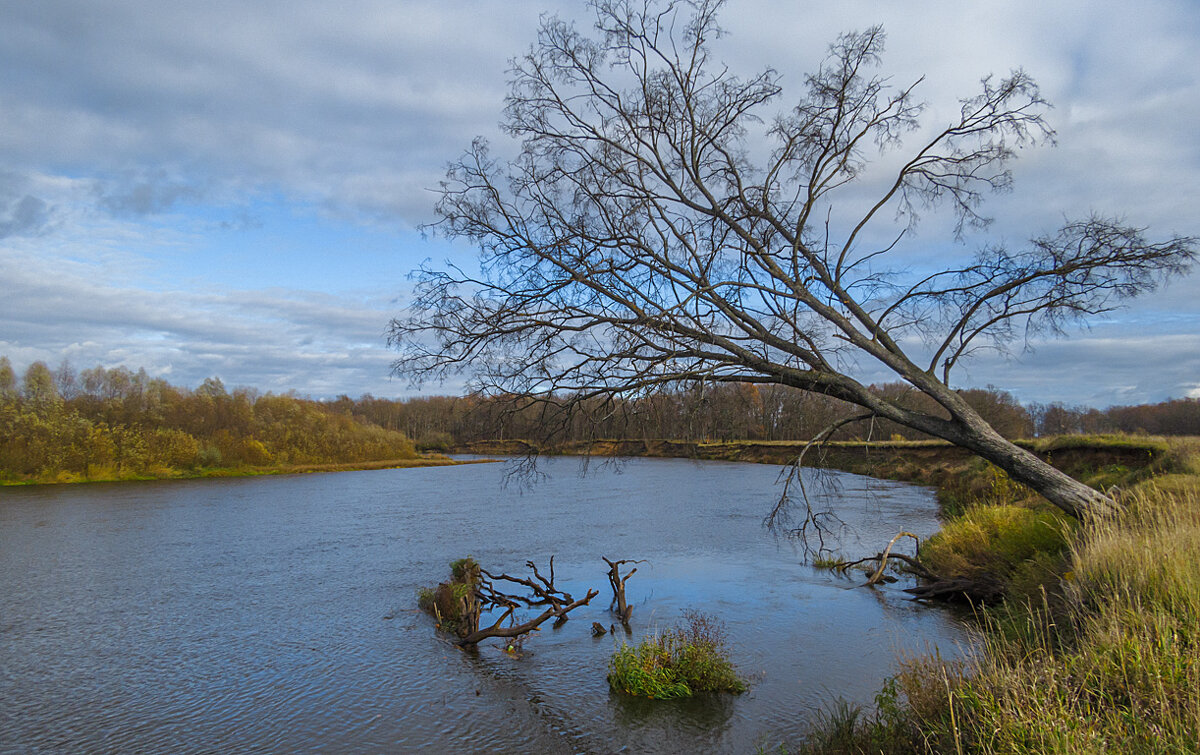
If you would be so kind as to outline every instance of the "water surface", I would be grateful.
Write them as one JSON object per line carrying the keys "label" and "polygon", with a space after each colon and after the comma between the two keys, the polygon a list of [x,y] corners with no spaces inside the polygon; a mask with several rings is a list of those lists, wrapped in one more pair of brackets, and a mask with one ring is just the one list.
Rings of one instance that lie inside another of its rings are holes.
{"label": "water surface", "polygon": [[[951,615],[909,603],[897,587],[869,590],[804,565],[795,544],[767,534],[761,522],[777,494],[777,466],[640,458],[615,467],[594,465],[585,477],[575,459],[551,459],[540,466],[547,475],[531,491],[503,485],[503,464],[274,477],[7,488],[0,496],[0,752],[476,752],[605,753],[752,752],[757,745],[800,740],[817,709],[837,695],[867,703],[901,656],[936,646],[953,656],[964,629]],[[700,609],[726,622],[736,664],[751,681],[746,695],[666,702],[633,701],[610,693],[604,677],[615,639],[589,635],[591,622],[612,623],[603,557],[649,560],[628,583],[635,641],[645,632],[675,624],[684,609]],[[437,635],[430,619],[414,609],[417,590],[447,578],[448,562],[469,553],[488,568],[516,574],[530,558],[544,566],[553,553],[560,586],[580,596],[591,586],[602,594],[558,630],[546,625],[512,658],[494,640],[467,654]],[[832,499],[856,536],[843,545],[846,552],[874,552],[901,528],[924,534],[936,530],[935,504],[928,489],[837,473]]]}

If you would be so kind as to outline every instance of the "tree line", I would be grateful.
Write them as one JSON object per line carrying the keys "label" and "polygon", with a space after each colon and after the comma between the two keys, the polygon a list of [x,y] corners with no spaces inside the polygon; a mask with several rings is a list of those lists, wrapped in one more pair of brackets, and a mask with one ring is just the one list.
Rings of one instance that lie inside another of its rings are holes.
{"label": "tree line", "polygon": [[[210,378],[191,390],[125,367],[75,370],[65,362],[53,371],[43,362],[33,362],[19,379],[6,357],[0,357],[0,478],[119,477],[208,468],[359,462],[411,458],[419,451],[446,451],[478,440],[519,439],[537,442],[582,441],[604,438],[710,441],[746,440],[805,441],[855,414],[854,406],[828,396],[778,385],[689,382],[641,396],[578,401],[573,397],[536,400],[518,396],[437,396],[396,399],[341,396],[326,402],[291,395],[261,394],[251,388],[226,389],[218,378]],[[1146,405],[1097,408],[1061,404],[1022,404],[1009,392],[990,387],[958,391],[962,398],[1006,438],[1070,434],[1117,433],[1165,435],[1200,435],[1200,400],[1187,398]],[[885,419],[846,425],[830,436],[836,440],[925,439],[923,434]],[[872,390],[914,410],[936,412],[930,397],[899,382],[872,386]]]}
{"label": "tree line", "polygon": [[260,394],[251,388],[228,391],[218,378],[209,378],[193,390],[173,386],[161,378],[152,378],[143,370],[97,367],[77,372],[65,362],[55,371],[42,362],[31,363],[19,381],[7,357],[0,357],[0,479],[106,479],[146,475],[161,476],[207,468],[360,462],[416,457],[413,444],[404,434],[341,414],[328,404],[291,395]]}
{"label": "tree line", "polygon": [[[644,396],[576,401],[573,397],[536,400],[520,396],[438,396],[391,400],[365,396],[355,401],[343,395],[329,406],[365,422],[406,433],[421,449],[444,450],[474,441],[517,439],[544,442],[604,439],[667,439],[697,441],[757,440],[776,441],[805,441],[858,413],[854,406],[830,397],[785,386],[694,382],[663,389]],[[1104,410],[1055,402],[1023,404],[1008,391],[992,388],[958,390],[959,395],[1005,437],[1010,439],[1057,435],[1115,433],[1165,435],[1200,435],[1200,400],[1189,398],[1144,405],[1111,407]],[[887,420],[848,424],[831,434],[834,440],[922,440],[930,436]],[[872,389],[896,402],[922,411],[937,412],[930,397],[901,383],[874,385]]]}

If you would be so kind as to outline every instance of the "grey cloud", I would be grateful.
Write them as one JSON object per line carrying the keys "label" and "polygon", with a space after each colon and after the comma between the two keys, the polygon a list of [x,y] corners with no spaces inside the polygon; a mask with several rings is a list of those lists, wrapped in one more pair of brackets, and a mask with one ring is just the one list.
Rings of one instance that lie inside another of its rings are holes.
{"label": "grey cloud", "polygon": [[182,200],[193,200],[201,197],[201,191],[196,187],[169,178],[161,173],[156,175],[138,176],[128,176],[96,182],[95,192],[99,205],[117,216],[129,216],[148,215],[166,212]]}
{"label": "grey cloud", "polygon": [[[48,160],[74,171],[116,173],[131,167],[167,166],[217,182],[275,185],[294,195],[378,212],[379,206],[419,221],[428,215],[429,198],[423,192],[440,178],[441,165],[497,120],[504,91],[505,61],[531,40],[540,8],[531,3],[509,5],[482,24],[475,3],[416,3],[354,2],[333,8],[326,3],[148,3],[126,0],[99,5],[85,0],[19,4],[6,11],[6,23],[0,31],[0,65],[7,72],[0,89],[7,106],[0,114],[0,147],[13,158],[41,166]],[[168,207],[172,198],[160,189],[135,183],[107,193],[107,206],[142,212]]]}
{"label": "grey cloud", "polygon": [[7,203],[0,200],[0,239],[16,235],[35,235],[46,227],[50,218],[50,207],[43,199],[30,195],[26,195]]}
{"label": "grey cloud", "polygon": [[46,231],[51,222],[53,208],[46,200],[29,192],[32,182],[29,177],[11,172],[0,170],[0,240],[12,236],[36,236]]}
{"label": "grey cloud", "polygon": [[[10,158],[41,166],[48,161],[80,174],[111,173],[166,166],[219,185],[268,186],[371,222],[428,221],[433,198],[424,190],[436,186],[444,166],[478,134],[495,134],[504,95],[507,60],[523,52],[534,36],[539,13],[557,11],[586,27],[589,14],[579,3],[518,1],[507,3],[359,0],[335,6],[316,0],[244,3],[59,0],[12,5],[0,30],[0,64],[7,73],[0,85],[0,146]],[[1095,154],[1085,165],[1117,159],[1113,173],[1183,177],[1198,167],[1198,155],[1165,155],[1154,139],[1193,122],[1200,97],[1180,58],[1173,77],[1158,52],[1173,52],[1197,25],[1198,13],[1174,4],[1064,3],[1051,7],[1029,0],[994,7],[942,3],[914,13],[912,8],[851,1],[820,7],[746,0],[728,4],[723,20],[733,33],[718,48],[741,71],[776,65],[793,95],[837,33],[882,21],[892,34],[885,70],[902,83],[930,74],[921,91],[934,105],[929,121],[935,128],[958,98],[976,90],[978,76],[1023,65],[1047,84],[1047,93],[1069,119],[1086,112],[1116,113],[1077,131],[1064,120],[1063,143]],[[130,185],[107,192],[107,205],[138,212],[171,206],[170,187]],[[1075,153],[1034,177],[1037,182],[1062,175],[1067,164],[1072,194],[1095,180],[1090,171],[1070,167]],[[1124,193],[1115,184],[1091,195],[1153,205],[1163,194],[1140,185]],[[1113,136],[1125,133],[1145,140],[1152,155],[1134,155]],[[1020,211],[1055,213],[1037,189]],[[1152,102],[1190,110],[1165,120]]]}

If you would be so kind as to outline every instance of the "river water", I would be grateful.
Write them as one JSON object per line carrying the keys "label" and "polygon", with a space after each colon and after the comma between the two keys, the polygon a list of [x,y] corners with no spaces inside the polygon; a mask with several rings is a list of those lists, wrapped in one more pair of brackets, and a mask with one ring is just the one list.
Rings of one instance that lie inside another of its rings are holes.
{"label": "river water", "polygon": [[[161,752],[165,753],[292,752],[686,753],[747,752],[802,738],[816,711],[836,697],[867,704],[900,657],[936,648],[952,657],[965,637],[963,626],[949,613],[909,603],[897,585],[875,590],[804,565],[796,544],[767,533],[761,521],[778,494],[776,466],[638,458],[616,466],[592,464],[585,476],[578,459],[548,459],[535,486],[504,485],[505,464],[291,476],[7,488],[0,495],[0,753]],[[591,622],[612,623],[603,557],[648,560],[628,582],[634,642],[646,632],[673,626],[685,609],[699,609],[725,622],[735,664],[751,682],[748,693],[668,702],[625,699],[608,691],[606,661],[625,634],[592,638]],[[602,594],[557,630],[545,624],[514,658],[493,640],[471,654],[451,645],[415,607],[417,591],[447,578],[450,560],[469,554],[491,570],[521,573],[528,558],[544,567],[553,554],[560,586],[580,597],[591,586]],[[901,528],[927,534],[937,529],[933,495],[923,488],[833,472],[821,487],[851,529],[845,553],[874,552]]]}

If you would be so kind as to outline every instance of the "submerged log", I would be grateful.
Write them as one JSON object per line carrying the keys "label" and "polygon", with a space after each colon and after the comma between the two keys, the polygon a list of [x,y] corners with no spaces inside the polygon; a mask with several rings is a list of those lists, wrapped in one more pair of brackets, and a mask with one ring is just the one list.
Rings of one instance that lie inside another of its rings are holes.
{"label": "submerged log", "polygon": [[956,578],[940,579],[903,590],[917,600],[926,600],[944,602],[988,603],[997,601],[1003,597],[1003,591],[999,583],[993,580],[982,580],[960,577]]}

